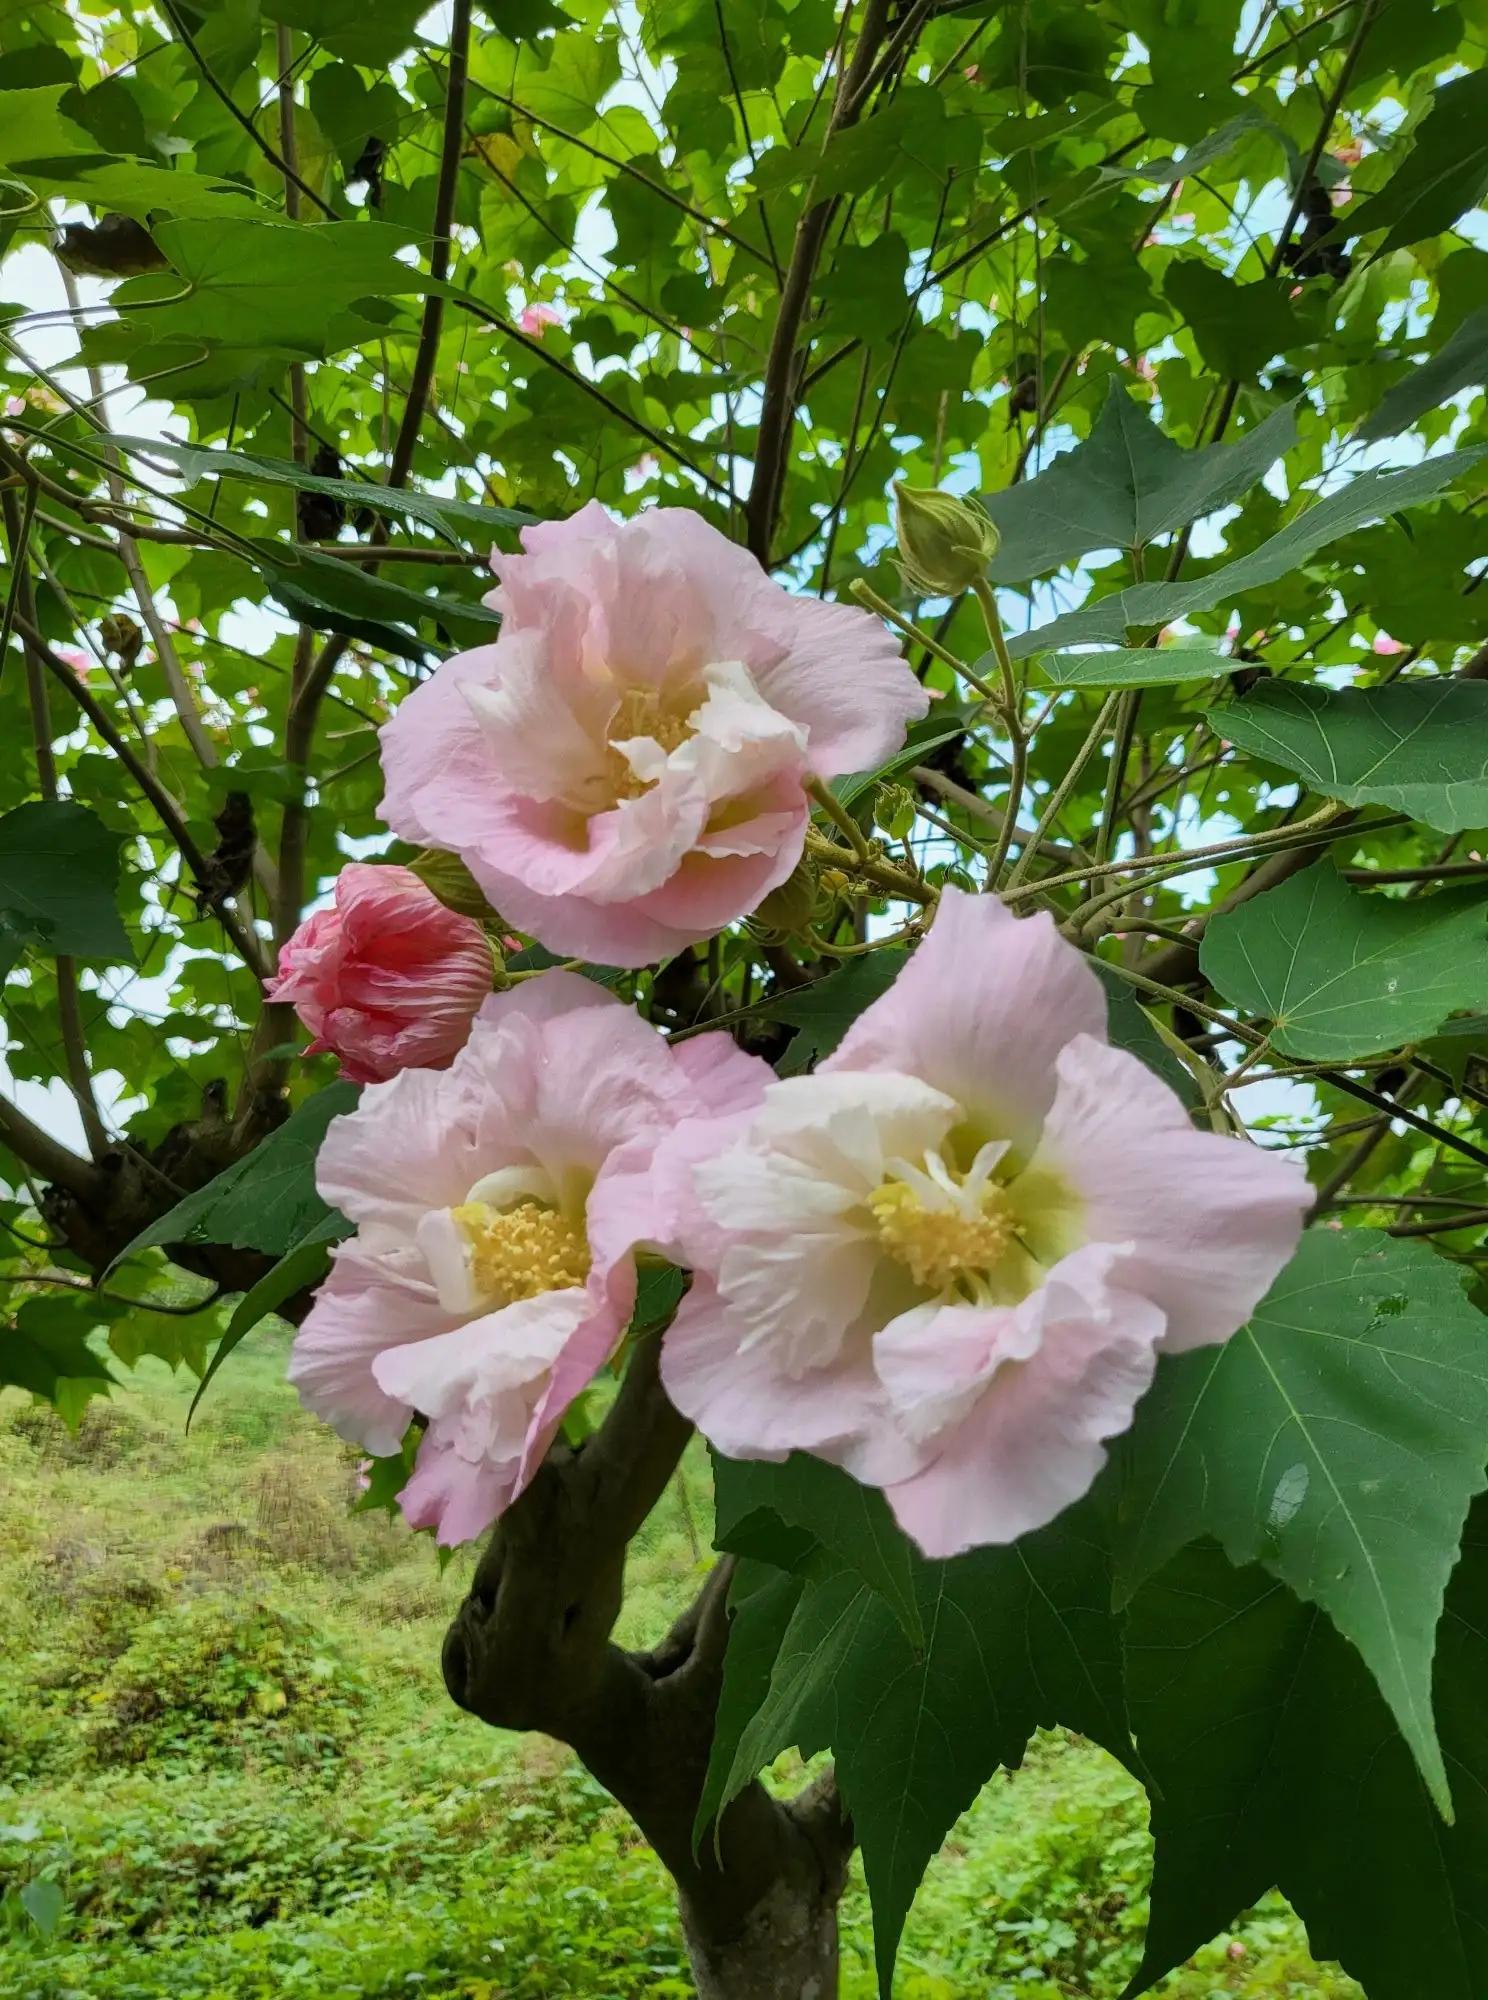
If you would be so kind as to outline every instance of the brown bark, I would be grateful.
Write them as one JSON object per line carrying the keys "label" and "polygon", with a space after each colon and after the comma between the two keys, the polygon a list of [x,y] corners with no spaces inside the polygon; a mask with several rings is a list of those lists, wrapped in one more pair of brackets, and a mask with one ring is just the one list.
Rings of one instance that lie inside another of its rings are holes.
{"label": "brown bark", "polygon": [[659,1385],[654,1340],[637,1352],[612,1412],[596,1436],[576,1452],[557,1446],[529,1488],[498,1523],[444,1644],[443,1669],[450,1695],[459,1705],[494,1727],[541,1731],[566,1743],[635,1820],[676,1882],[685,1940],[702,2000],[826,2000],[837,1991],[836,1909],[853,1840],[829,1774],[793,1801],[776,1800],[756,1782],[746,1788],[694,1850],[693,1829],[710,1749],[726,1639],[728,1564],[716,1568],[696,1602],[658,1648],[645,1654],[622,1650],[610,1637],[621,1600],[626,1545],[665,1487],[690,1433]]}

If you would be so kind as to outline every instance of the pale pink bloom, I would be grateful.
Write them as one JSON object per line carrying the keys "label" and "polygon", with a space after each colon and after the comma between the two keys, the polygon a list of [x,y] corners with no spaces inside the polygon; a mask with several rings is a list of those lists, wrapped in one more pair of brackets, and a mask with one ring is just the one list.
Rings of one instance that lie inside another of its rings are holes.
{"label": "pale pink bloom", "polygon": [[1407,650],[1404,643],[1395,639],[1386,632],[1377,632],[1372,642],[1372,651],[1379,656],[1390,656],[1397,655]]}
{"label": "pale pink bloom", "polygon": [[547,327],[562,324],[562,316],[558,309],[550,304],[539,302],[524,307],[519,315],[518,323],[521,330],[540,339]]}
{"label": "pale pink bloom", "polygon": [[77,648],[59,647],[57,651],[58,656],[70,667],[77,679],[86,681],[94,664],[92,658],[85,652]]}
{"label": "pale pink bloom", "polygon": [[281,949],[277,975],[266,991],[271,1000],[291,1003],[314,1037],[308,1052],[334,1050],[347,1077],[356,1082],[384,1081],[406,1067],[446,1065],[466,1039],[474,1015],[491,990],[493,966],[489,947],[479,923],[444,906],[415,874],[401,866],[349,863],[336,879],[334,907],[312,913]]}
{"label": "pale pink bloom", "polygon": [[883,627],[864,610],[792,596],[768,579],[753,558],[688,509],[656,509],[617,525],[593,502],[568,521],[525,529],[522,554],[492,556],[501,587],[488,598],[504,615],[498,641],[450,659],[404,701],[382,732],[385,820],[403,837],[460,854],[486,895],[515,925],[555,951],[613,965],[638,966],[681,949],[752,909],[790,874],[802,852],[808,809],[805,780],[877,766],[901,743],[907,722],[926,713],[927,697]]}
{"label": "pale pink bloom", "polygon": [[756,1105],[717,1124],[685,1124],[660,1148],[651,1181],[672,1249],[696,1274],[663,1347],[663,1378],[674,1403],[727,1455],[761,1458],[808,1450],[883,1488],[899,1522],[932,1557],[1010,1540],[1049,1521],[1088,1489],[1152,1378],[1158,1356],[1224,1340],[1242,1324],[1294,1249],[1310,1194],[1303,1170],[1246,1143],[1194,1130],[1179,1099],[1135,1057],[1109,1044],[1102,986],[1047,913],[1018,920],[994,897],[946,889],[927,941],[816,1074],[777,1082],[758,1074]]}
{"label": "pale pink bloom", "polygon": [[742,1057],[722,1035],[705,1036],[674,1051],[633,1011],[578,974],[555,970],[485,1001],[464,1047],[447,1070],[411,1069],[365,1092],[355,1110],[331,1122],[316,1163],[319,1192],[355,1224],[295,1339],[289,1374],[306,1406],[378,1457],[397,1451],[415,1411],[428,1420],[412,1477],[398,1498],[407,1518],[448,1545],[478,1536],[529,1482],[571,1401],[614,1353],[633,1310],[637,1278],[631,1245],[653,1231],[644,1171],[658,1137],[678,1118],[725,1105]]}
{"label": "pale pink bloom", "polygon": [[1344,144],[1334,149],[1333,156],[1338,163],[1344,166],[1355,166],[1361,161],[1367,149],[1367,142],[1363,136],[1357,136]]}
{"label": "pale pink bloom", "polygon": [[6,398],[4,409],[5,415],[13,417],[25,415],[28,407],[24,396],[11,395]]}

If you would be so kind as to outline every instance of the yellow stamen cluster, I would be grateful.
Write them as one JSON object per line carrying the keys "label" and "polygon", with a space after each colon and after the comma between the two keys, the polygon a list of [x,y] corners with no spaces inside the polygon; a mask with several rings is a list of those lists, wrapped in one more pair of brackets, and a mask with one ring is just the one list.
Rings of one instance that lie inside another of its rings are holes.
{"label": "yellow stamen cluster", "polygon": [[989,1273],[1000,1260],[1013,1239],[1015,1224],[992,1186],[975,1214],[953,1207],[926,1207],[913,1188],[900,1181],[886,1181],[868,1197],[880,1240],[887,1251],[907,1267],[916,1284],[940,1293],[966,1277]]}
{"label": "yellow stamen cluster", "polygon": [[453,1208],[453,1218],[469,1244],[472,1277],[478,1290],[494,1303],[505,1305],[550,1291],[584,1284],[591,1262],[587,1240],[582,1228],[556,1210],[529,1199],[502,1211],[478,1200]]}
{"label": "yellow stamen cluster", "polygon": [[656,689],[632,688],[623,695],[609,728],[611,778],[616,799],[639,797],[647,788],[648,782],[637,775],[613,744],[636,737],[651,737],[668,755],[695,734],[689,717],[693,703],[689,697],[681,708],[664,706],[664,698]]}

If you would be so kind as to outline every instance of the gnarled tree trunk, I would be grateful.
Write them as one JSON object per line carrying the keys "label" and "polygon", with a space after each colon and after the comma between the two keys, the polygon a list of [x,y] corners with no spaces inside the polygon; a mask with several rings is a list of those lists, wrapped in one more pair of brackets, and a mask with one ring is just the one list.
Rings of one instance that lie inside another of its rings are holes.
{"label": "gnarled tree trunk", "polygon": [[694,1853],[693,1827],[709,1756],[726,1639],[729,1562],[715,1568],[694,1605],[652,1653],[628,1653],[609,1637],[620,1606],[626,1545],[663,1491],[690,1432],[659,1386],[654,1339],[636,1352],[616,1403],[599,1432],[578,1451],[555,1448],[527,1491],[498,1523],[444,1644],[443,1670],[453,1700],[492,1726],[543,1732],[564,1741],[633,1817],[677,1883],[683,1931],[702,2000],[828,2000],[837,1990],[837,1909],[853,1837],[829,1772],[792,1801],[776,1800],[755,1782],[734,1800]]}

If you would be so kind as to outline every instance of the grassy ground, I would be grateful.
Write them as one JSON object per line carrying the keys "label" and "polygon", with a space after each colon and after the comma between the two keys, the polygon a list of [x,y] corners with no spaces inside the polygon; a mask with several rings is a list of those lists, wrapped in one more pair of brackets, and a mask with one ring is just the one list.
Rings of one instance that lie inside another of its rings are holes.
{"label": "grassy ground", "polygon": [[[355,1458],[300,1412],[281,1382],[282,1353],[237,1356],[184,1438],[185,1387],[151,1362],[132,1393],[93,1406],[76,1437],[13,1391],[0,1397],[0,1987],[9,2000],[519,2000],[690,1995],[666,1881],[623,1817],[566,1754],[543,1742],[505,1738],[458,1714],[441,1693],[438,1642],[470,1570],[466,1556],[439,1572],[430,1546],[378,1516],[350,1515]],[[1078,1741],[1038,1742],[1022,1771],[988,1785],[931,1870],[905,1935],[900,2000],[1115,2000],[1136,1959],[1150,1853],[1142,1798],[1112,1761]],[[1359,1989],[1309,1959],[1299,1927],[1277,1899],[1169,1981],[1165,2000],[1345,2000]],[[630,1637],[654,1637],[687,1595],[706,1552],[706,1470],[690,1462],[636,1547],[625,1622]],[[845,1994],[861,2000],[872,1992],[869,1916],[859,1878],[845,1906]]]}

